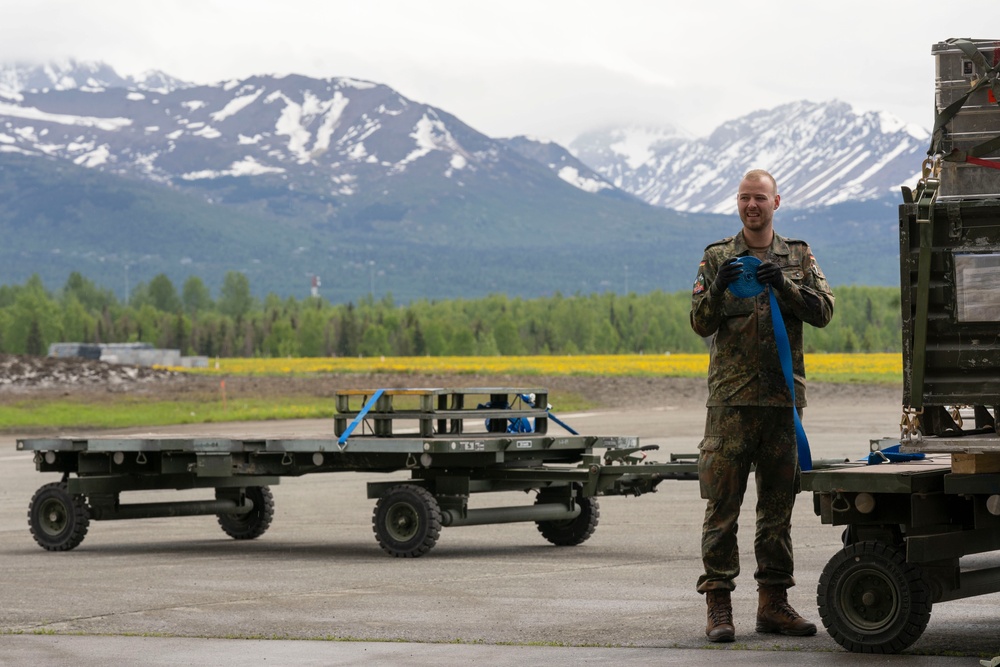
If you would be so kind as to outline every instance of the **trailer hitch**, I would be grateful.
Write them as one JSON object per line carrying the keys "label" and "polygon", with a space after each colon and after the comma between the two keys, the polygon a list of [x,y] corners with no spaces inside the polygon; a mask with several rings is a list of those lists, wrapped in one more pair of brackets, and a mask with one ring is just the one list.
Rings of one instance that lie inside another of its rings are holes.
{"label": "trailer hitch", "polygon": [[604,455],[604,461],[605,465],[610,465],[617,461],[623,464],[634,465],[638,464],[647,457],[642,452],[659,450],[659,446],[654,444],[637,447],[629,447],[607,450]]}

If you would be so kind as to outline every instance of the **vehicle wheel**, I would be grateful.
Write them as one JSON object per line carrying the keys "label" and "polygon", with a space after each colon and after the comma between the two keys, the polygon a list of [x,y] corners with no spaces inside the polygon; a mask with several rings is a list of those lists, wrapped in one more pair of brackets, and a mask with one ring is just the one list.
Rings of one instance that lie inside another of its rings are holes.
{"label": "vehicle wheel", "polygon": [[254,504],[250,512],[242,514],[217,514],[219,524],[224,532],[234,539],[243,540],[254,539],[264,534],[271,524],[274,513],[274,502],[273,495],[268,486],[252,486],[246,488],[244,494]]}
{"label": "vehicle wheel", "polygon": [[37,543],[48,551],[68,551],[79,545],[83,540],[88,530],[90,518],[89,508],[83,495],[69,495],[66,482],[57,482],[43,485],[33,496],[30,503],[28,513],[30,532]]}
{"label": "vehicle wheel", "polygon": [[[576,546],[586,541],[593,533],[597,526],[600,513],[598,501],[593,497],[582,497],[578,494],[575,500],[581,510],[578,516],[570,520],[539,521],[535,522],[540,533],[549,542],[557,546]],[[536,505],[552,502],[540,493],[536,499]],[[577,485],[578,492],[580,487]]]}
{"label": "vehicle wheel", "polygon": [[895,653],[909,646],[919,638],[928,623],[932,605],[929,588],[917,566],[906,562],[904,552],[898,547],[883,542],[863,541],[848,546],[839,552],[828,562],[819,579],[817,595],[820,616],[829,634],[845,649],[859,653]]}
{"label": "vehicle wheel", "polygon": [[402,484],[389,488],[376,503],[373,514],[373,529],[380,547],[394,557],[419,557],[432,549],[438,540],[442,525],[442,519],[439,504],[432,494],[422,487],[412,484]]}

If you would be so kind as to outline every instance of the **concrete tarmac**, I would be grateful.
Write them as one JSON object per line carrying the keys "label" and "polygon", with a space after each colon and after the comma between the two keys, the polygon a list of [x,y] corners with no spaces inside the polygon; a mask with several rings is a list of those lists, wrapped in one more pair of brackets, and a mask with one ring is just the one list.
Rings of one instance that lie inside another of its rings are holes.
{"label": "concrete tarmac", "polygon": [[614,665],[618,667],[646,667],[652,665],[687,667],[725,664],[752,667],[853,667],[860,664],[876,667],[973,667],[981,663],[971,657],[907,655],[864,656],[843,652],[827,652],[727,649],[722,652],[703,649],[657,648],[444,644],[395,642],[335,642],[180,638],[69,636],[0,636],[0,666],[104,667],[111,665],[159,666],[196,665],[281,665],[285,666],[396,665],[442,667],[465,667],[469,665],[487,665],[491,667],[523,667],[527,665],[544,665],[548,667],[577,667],[581,665]]}
{"label": "concrete tarmac", "polygon": [[[407,474],[345,473],[286,478],[273,489],[277,509],[272,527],[261,538],[248,542],[228,539],[212,516],[92,522],[84,543],[68,553],[45,552],[34,543],[27,526],[27,508],[34,490],[58,477],[36,473],[30,453],[16,452],[14,435],[0,440],[0,665],[203,665],[231,663],[299,665],[398,664],[418,665],[709,664],[734,660],[747,665],[844,665],[973,666],[1000,654],[1000,594],[936,604],[924,634],[901,656],[862,656],[846,652],[823,630],[816,608],[816,584],[824,565],[841,547],[840,530],[819,523],[809,494],[800,495],[793,520],[797,586],[789,591],[792,604],[821,628],[816,637],[796,638],[756,634],[752,544],[753,490],[745,501],[741,553],[744,569],[733,597],[737,642],[718,646],[704,640],[705,603],[693,588],[701,569],[699,545],[703,504],[695,481],[667,481],[652,495],[600,499],[600,525],[589,541],[577,547],[553,547],[528,523],[446,528],[434,550],[419,559],[392,559],[377,546],[370,523],[374,501],[366,498],[366,481],[406,480]],[[899,406],[867,402],[855,406],[847,395],[840,404],[807,409],[805,423],[815,458],[860,458],[868,452],[868,439],[893,434],[899,423]],[[703,428],[704,409],[665,405],[655,410],[559,415],[583,433],[635,435],[662,448],[649,457],[666,461],[670,452],[695,452]],[[174,427],[175,434],[332,435],[332,422],[322,420]],[[522,493],[474,494],[473,508],[531,503]],[[203,492],[129,493],[125,503],[208,497]],[[968,559],[973,566],[996,564],[986,555]]]}

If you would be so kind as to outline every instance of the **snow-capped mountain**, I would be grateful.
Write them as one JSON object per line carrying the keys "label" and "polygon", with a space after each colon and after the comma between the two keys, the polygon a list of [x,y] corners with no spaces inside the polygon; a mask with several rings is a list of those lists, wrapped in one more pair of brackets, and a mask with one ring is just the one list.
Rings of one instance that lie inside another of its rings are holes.
{"label": "snow-capped mountain", "polygon": [[605,178],[571,154],[568,150],[555,142],[523,136],[517,136],[503,141],[510,147],[523,156],[545,166],[558,175],[560,179],[586,192],[611,194],[617,196],[629,196],[625,192],[617,188]]}
{"label": "snow-capped mountain", "polygon": [[[559,291],[685,289],[691,285],[693,266],[706,244],[733,231],[730,213],[737,180],[749,166],[766,166],[780,178],[783,206],[852,201],[883,193],[912,177],[919,140],[875,115],[855,115],[846,105],[801,103],[733,120],[704,140],[687,139],[668,129],[634,129],[584,136],[574,143],[575,155],[555,143],[525,138],[490,138],[440,108],[410,100],[386,85],[346,77],[261,76],[197,86],[157,72],[123,78],[107,65],[69,61],[60,64],[0,66],[0,235],[18,242],[0,245],[0,284],[22,282],[35,271],[57,287],[71,270],[108,283],[143,280],[163,271],[179,282],[191,274],[217,286],[228,269],[246,273],[257,291],[290,294],[310,284],[302,276],[323,275],[324,295],[343,301],[377,290],[404,299],[480,295],[493,292],[532,296]],[[875,284],[898,280],[898,272],[864,258],[896,252],[895,224],[885,198],[878,205],[809,216],[810,221],[838,220],[840,227],[819,225],[808,237],[830,279]],[[876,243],[871,239],[872,220],[889,221]]]}
{"label": "snow-capped mountain", "polygon": [[[415,171],[449,189],[459,188],[474,174],[509,170],[529,142],[517,139],[518,151],[509,150],[506,141],[486,137],[440,109],[411,101],[385,85],[348,78],[313,79],[300,76],[263,76],[196,87],[153,72],[139,81],[121,78],[107,65],[70,63],[63,66],[0,69],[0,120],[0,151],[57,157],[83,166],[183,187],[228,179],[254,179],[272,189],[280,183],[290,190],[305,190],[340,201],[371,197]],[[566,153],[548,167],[564,182],[590,193],[616,188]]]}
{"label": "snow-capped mountain", "polygon": [[858,113],[843,102],[787,104],[728,121],[706,138],[686,138],[670,127],[627,127],[595,131],[577,138],[567,150],[555,143],[525,138],[495,139],[481,134],[440,109],[409,100],[385,85],[353,79],[261,76],[200,87],[154,71],[138,77],[122,77],[106,64],[69,61],[48,64],[0,66],[0,151],[57,157],[84,166],[174,185],[189,186],[236,177],[313,192],[340,201],[383,191],[383,178],[398,182],[400,173],[418,171],[447,188],[460,187],[475,171],[509,171],[502,164],[514,154],[541,164],[563,181],[583,191],[621,197],[627,192],[654,206],[689,212],[730,213],[738,179],[750,168],[765,167],[777,176],[786,208],[804,208],[888,196],[915,179],[930,135],[922,127],[906,126],[884,113]]}
{"label": "snow-capped mountain", "polygon": [[112,67],[100,62],[88,62],[66,59],[41,64],[31,63],[15,63],[8,65],[0,65],[0,97],[19,99],[22,92],[27,91],[36,92],[79,89],[91,91],[97,91],[109,88],[129,88],[165,92],[191,85],[159,71],[150,71],[137,76],[122,77]]}
{"label": "snow-capped mountain", "polygon": [[[295,75],[254,77],[208,85],[149,86],[116,80],[106,71],[89,67],[72,71],[38,68],[33,74],[7,67],[2,77],[8,84],[0,98],[0,202],[0,231],[17,229],[20,247],[0,248],[0,272],[20,261],[21,271],[46,264],[41,253],[31,263],[25,246],[33,245],[43,254],[49,248],[101,272],[108,263],[129,263],[118,243],[154,256],[143,262],[174,271],[218,277],[221,256],[271,287],[281,272],[298,281],[301,265],[338,266],[338,275],[365,278],[373,262],[384,272],[398,271],[392,291],[399,296],[455,296],[469,289],[509,291],[598,289],[608,278],[584,267],[603,261],[621,267],[626,244],[650,243],[654,230],[664,244],[673,236],[676,214],[649,206],[607,182],[560,147],[526,139],[494,139],[479,132],[443,110],[408,99],[386,85],[349,78],[317,79]],[[633,262],[632,286],[639,288],[638,266],[649,263],[647,289],[657,286],[654,256]],[[115,192],[116,184],[79,175],[83,171],[119,179],[129,193]],[[541,280],[518,268],[541,265],[557,279]],[[165,215],[164,195],[181,195],[174,215]],[[177,225],[178,241],[161,238],[163,223]],[[345,280],[326,280],[326,293],[347,288]],[[135,182],[156,186],[159,191],[130,192]],[[618,249],[603,241],[608,234],[622,240]],[[233,218],[248,229],[233,237]],[[53,223],[44,236],[34,219]],[[192,198],[212,210],[191,211]],[[517,254],[507,257],[511,239],[517,239]],[[288,294],[288,282],[272,288]]]}
{"label": "snow-capped mountain", "polygon": [[732,213],[739,179],[750,168],[767,168],[779,182],[783,206],[790,208],[806,208],[883,197],[899,192],[899,185],[915,183],[930,136],[923,128],[904,124],[885,113],[857,113],[846,103],[836,101],[827,103],[797,102],[753,113],[725,123],[706,138],[686,139],[671,128],[628,127],[602,130],[583,135],[569,145],[575,156],[614,184],[653,205],[691,212]]}

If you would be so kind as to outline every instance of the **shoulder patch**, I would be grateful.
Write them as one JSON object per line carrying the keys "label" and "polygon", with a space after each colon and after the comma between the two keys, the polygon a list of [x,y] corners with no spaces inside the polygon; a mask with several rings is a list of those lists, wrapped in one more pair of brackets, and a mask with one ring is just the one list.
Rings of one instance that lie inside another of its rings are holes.
{"label": "shoulder patch", "polygon": [[704,272],[704,269],[706,262],[702,261],[699,265],[698,275],[693,287],[693,295],[697,295],[703,293],[706,288]]}
{"label": "shoulder patch", "polygon": [[706,249],[716,246],[731,243],[735,238],[735,236],[731,236],[719,240],[709,244]]}

